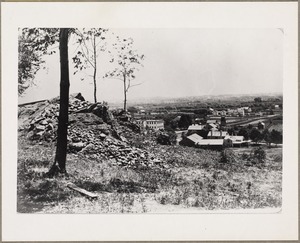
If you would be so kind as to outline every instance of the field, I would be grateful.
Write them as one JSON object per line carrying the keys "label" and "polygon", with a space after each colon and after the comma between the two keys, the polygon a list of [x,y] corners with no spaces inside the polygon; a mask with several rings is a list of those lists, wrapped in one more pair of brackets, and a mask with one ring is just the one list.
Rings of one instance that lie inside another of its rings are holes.
{"label": "field", "polygon": [[[54,160],[55,144],[42,142],[38,143],[26,140],[25,134],[19,133],[18,168],[18,204],[17,210],[21,213],[137,213],[202,212],[209,210],[280,208],[282,201],[282,148],[265,148],[267,158],[265,163],[250,163],[245,160],[253,148],[229,149],[230,158],[226,163],[221,162],[222,152],[177,146],[150,145],[146,149],[153,151],[161,158],[162,163],[144,168],[133,168],[116,165],[109,160],[103,160],[88,158],[82,154],[68,154],[67,161],[67,176],[60,176],[48,179],[45,175]],[[78,186],[98,195],[97,199],[92,200],[70,189],[66,186],[69,181]]]}

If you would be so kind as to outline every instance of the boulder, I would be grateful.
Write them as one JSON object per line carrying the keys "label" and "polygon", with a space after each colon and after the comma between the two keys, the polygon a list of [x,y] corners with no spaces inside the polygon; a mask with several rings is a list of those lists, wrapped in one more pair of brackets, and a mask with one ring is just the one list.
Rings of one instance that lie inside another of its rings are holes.
{"label": "boulder", "polygon": [[77,152],[83,149],[86,145],[86,144],[82,142],[78,142],[76,143],[70,143],[69,145],[69,149],[72,151],[77,151]]}
{"label": "boulder", "polygon": [[42,125],[37,125],[36,127],[35,125],[35,130],[38,131],[44,131],[46,127]]}
{"label": "boulder", "polygon": [[105,139],[107,135],[103,133],[100,134],[100,139],[103,140]]}
{"label": "boulder", "polygon": [[93,105],[90,108],[91,112],[97,116],[103,119],[103,121],[107,123],[111,121],[112,120],[112,116],[110,112],[109,113],[109,109],[108,106],[104,105],[100,103],[97,103]]}

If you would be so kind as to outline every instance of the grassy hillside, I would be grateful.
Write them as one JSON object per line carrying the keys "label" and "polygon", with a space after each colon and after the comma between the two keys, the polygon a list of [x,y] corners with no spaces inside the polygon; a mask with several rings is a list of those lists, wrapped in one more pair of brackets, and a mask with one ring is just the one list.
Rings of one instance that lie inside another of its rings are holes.
{"label": "grassy hillside", "polygon": [[[68,176],[48,179],[45,175],[54,159],[55,147],[54,143],[38,142],[31,142],[26,139],[25,134],[19,133],[18,176],[18,212],[25,213],[31,212],[52,213],[124,213],[165,212],[200,212],[204,210],[229,209],[243,209],[281,207],[282,173],[282,148],[276,148],[266,149],[267,159],[265,163],[248,163],[245,159],[252,149],[234,149],[229,153],[232,158],[225,163],[221,163],[221,152],[177,146],[166,146],[143,143],[144,148],[160,158],[160,162],[147,167],[134,168],[118,165],[111,159],[88,158],[82,153],[69,153],[67,159],[67,166]],[[97,194],[99,199],[91,200],[65,186],[69,181],[80,187]]]}

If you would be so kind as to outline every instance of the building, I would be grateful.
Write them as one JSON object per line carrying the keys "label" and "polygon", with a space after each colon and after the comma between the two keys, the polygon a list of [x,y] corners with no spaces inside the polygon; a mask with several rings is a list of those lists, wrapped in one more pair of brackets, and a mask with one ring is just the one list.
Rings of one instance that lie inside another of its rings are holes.
{"label": "building", "polygon": [[227,112],[224,110],[219,111],[221,110],[212,110],[211,113],[215,116],[223,116],[227,115]]}
{"label": "building", "polygon": [[232,142],[232,146],[237,147],[247,146],[249,145],[249,141],[248,140],[244,140],[244,136],[230,136],[225,138],[229,138]]}
{"label": "building", "polygon": [[205,126],[204,125],[194,124],[192,126],[191,124],[188,128],[188,131],[191,132],[196,132],[203,129]]}
{"label": "building", "polygon": [[207,136],[207,139],[223,139],[230,134],[227,133],[229,132],[224,131],[213,130],[209,131],[209,132]]}
{"label": "building", "polygon": [[144,128],[149,128],[155,130],[164,130],[164,121],[162,120],[136,120],[136,123],[140,126]]}
{"label": "building", "polygon": [[180,145],[187,146],[195,146],[199,141],[203,139],[202,137],[195,133],[182,139],[179,143]]}
{"label": "building", "polygon": [[243,116],[245,116],[245,112],[244,108],[237,108],[237,111],[238,115]]}
{"label": "building", "polygon": [[231,143],[229,139],[202,139],[204,140],[199,140],[196,144],[196,146],[202,148],[215,149],[220,150],[225,147],[230,147],[230,143]]}
{"label": "building", "polygon": [[211,130],[218,130],[218,124],[212,123],[207,123],[206,125],[206,129]]}
{"label": "building", "polygon": [[195,133],[204,138],[208,137],[207,136],[208,131],[206,129],[206,125],[192,125],[188,127],[187,135],[195,134]]}

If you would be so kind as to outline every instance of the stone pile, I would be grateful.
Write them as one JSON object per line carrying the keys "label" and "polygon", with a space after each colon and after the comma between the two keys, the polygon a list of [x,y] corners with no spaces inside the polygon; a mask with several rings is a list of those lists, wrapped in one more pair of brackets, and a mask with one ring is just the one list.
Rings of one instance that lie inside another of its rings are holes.
{"label": "stone pile", "polygon": [[[49,101],[46,101],[41,104],[30,105],[27,109],[31,109],[31,113],[28,119],[23,119],[21,124],[19,124],[19,129],[22,130],[24,129],[28,131],[27,138],[31,140],[41,140],[50,141],[56,138],[56,134],[59,112],[59,103],[58,105],[59,100],[56,98]],[[92,106],[90,102],[78,99],[72,96],[69,101],[69,115],[79,111],[84,111],[88,110]],[[19,117],[19,121],[21,120],[20,117],[24,112],[25,114],[26,107],[22,107]]]}
{"label": "stone pile", "polygon": [[109,134],[105,134],[106,129],[105,126],[101,125],[100,124],[98,128],[94,127],[94,129],[89,129],[89,127],[80,127],[76,126],[71,127],[69,131],[69,142],[68,144],[69,152],[74,153],[80,153],[85,155],[90,158],[97,159],[108,159],[112,161],[115,165],[125,166],[133,168],[138,168],[152,166],[161,163],[160,159],[155,158],[155,155],[150,153],[149,152],[139,148],[131,147],[128,143],[113,137]]}
{"label": "stone pile", "polygon": [[69,107],[69,113],[77,112],[84,109],[88,109],[91,105],[91,103],[87,101],[82,101],[78,99],[74,98],[75,99],[70,100]]}
{"label": "stone pile", "polygon": [[[89,158],[100,160],[109,160],[113,163],[120,166],[124,166],[132,168],[141,168],[156,165],[161,165],[161,160],[157,159],[155,155],[143,149],[143,146],[134,146],[137,140],[143,141],[144,137],[140,133],[139,126],[129,122],[123,122],[121,126],[112,116],[108,111],[108,107],[99,103],[95,104],[90,104],[89,102],[75,98],[70,99],[70,108],[68,134],[68,153],[81,154]],[[27,132],[27,138],[38,142],[45,141],[51,142],[56,140],[56,135],[59,111],[58,99],[47,101],[34,106],[30,105],[30,115],[28,120],[23,125],[23,130]],[[25,114],[26,107],[21,111]]]}
{"label": "stone pile", "polygon": [[57,126],[58,108],[58,104],[54,104],[48,103],[45,107],[41,107],[38,111],[34,113],[33,118],[29,123],[27,126],[28,130],[27,138],[31,140],[42,140],[49,141],[53,140],[56,135]]}

